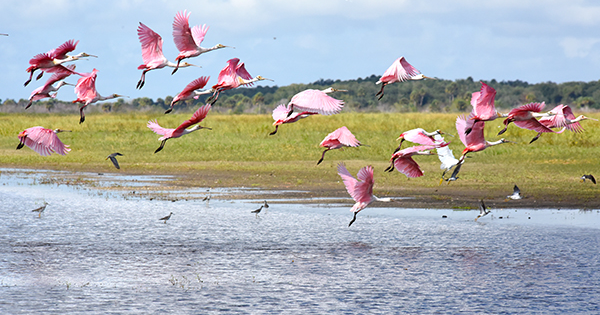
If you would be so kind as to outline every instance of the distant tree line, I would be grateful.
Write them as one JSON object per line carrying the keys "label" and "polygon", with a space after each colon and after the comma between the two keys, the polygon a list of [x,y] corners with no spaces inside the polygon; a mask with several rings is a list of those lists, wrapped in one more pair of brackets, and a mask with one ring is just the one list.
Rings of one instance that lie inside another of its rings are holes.
{"label": "distant tree line", "polygon": [[[282,87],[272,86],[257,86],[226,91],[221,94],[213,109],[220,112],[233,114],[250,113],[270,113],[278,104],[287,104],[293,95],[306,89],[324,89],[330,86],[340,89],[348,90],[348,92],[335,92],[332,96],[345,101],[345,110],[367,112],[469,112],[471,93],[479,91],[481,84],[470,77],[453,81],[428,79],[427,80],[396,83],[386,86],[384,96],[379,102],[375,95],[381,87],[375,83],[380,77],[373,75],[369,77],[352,80],[321,80],[308,84],[294,84]],[[492,80],[484,81],[496,90],[496,107],[504,111],[517,106],[531,102],[546,102],[548,110],[559,104],[566,104],[581,110],[600,110],[600,81],[555,83],[551,82],[532,84],[522,81],[500,81]],[[125,99],[101,103],[97,106],[89,106],[86,110],[96,107],[96,111],[115,112],[144,111],[156,111],[166,109],[172,100],[172,95],[154,100],[146,97],[129,100]],[[41,112],[78,112],[78,105],[54,99],[48,99],[36,102],[26,111]],[[28,101],[24,99],[18,100],[6,99],[0,101],[0,112],[22,112]],[[191,111],[206,101],[207,96],[202,96],[197,100],[191,100],[175,105],[175,111]]]}

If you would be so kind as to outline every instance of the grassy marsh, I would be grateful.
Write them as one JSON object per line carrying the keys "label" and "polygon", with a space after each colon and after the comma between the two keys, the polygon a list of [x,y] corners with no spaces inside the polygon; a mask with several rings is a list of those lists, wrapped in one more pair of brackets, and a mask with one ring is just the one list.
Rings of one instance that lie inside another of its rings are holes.
{"label": "grassy marsh", "polygon": [[[401,132],[418,127],[431,131],[437,129],[456,135],[446,139],[457,157],[464,147],[457,136],[454,125],[457,114],[421,113],[346,113],[330,116],[313,116],[292,124],[282,125],[274,137],[267,134],[274,129],[270,115],[223,115],[212,112],[201,124],[214,130],[203,129],[181,138],[168,140],[164,149],[156,154],[152,153],[159,145],[158,136],[145,126],[149,119],[157,119],[160,126],[174,128],[189,118],[190,114],[137,113],[133,114],[90,114],[85,123],[78,125],[78,115],[40,114],[0,114],[0,166],[12,168],[36,168],[98,172],[116,172],[142,174],[171,174],[182,175],[179,184],[201,186],[236,186],[309,190],[318,195],[345,195],[345,190],[336,173],[337,162],[344,161],[354,175],[359,168],[369,164],[375,167],[375,191],[377,195],[415,196],[434,204],[447,204],[459,206],[478,198],[502,201],[516,183],[531,202],[541,205],[552,204],[581,207],[595,207],[599,205],[597,187],[590,183],[581,184],[579,177],[584,174],[595,173],[599,170],[598,144],[600,140],[600,121],[583,121],[585,132],[578,134],[567,131],[562,134],[545,134],[533,144],[527,144],[536,133],[511,126],[503,136],[517,144],[505,144],[474,153],[462,169],[459,180],[449,185],[438,186],[441,170],[436,156],[419,156],[415,158],[425,172],[425,177],[410,179],[398,172],[384,173]],[[43,158],[28,148],[15,150],[18,143],[17,133],[25,129],[37,125],[49,128],[69,129],[74,132],[60,134],[61,140],[73,150],[65,156],[55,155]],[[315,166],[323,149],[317,146],[328,133],[343,125],[347,126],[366,147],[329,151],[321,165]],[[493,141],[501,138],[495,135],[500,130],[501,120],[486,123],[486,139]],[[104,158],[112,152],[124,153],[119,159],[121,170],[117,170]],[[600,118],[600,114],[594,112],[591,117]]]}

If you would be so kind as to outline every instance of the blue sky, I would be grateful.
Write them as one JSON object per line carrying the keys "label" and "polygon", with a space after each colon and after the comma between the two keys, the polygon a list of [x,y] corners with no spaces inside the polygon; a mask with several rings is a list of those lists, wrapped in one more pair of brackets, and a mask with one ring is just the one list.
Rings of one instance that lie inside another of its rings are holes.
{"label": "blue sky", "polygon": [[[49,75],[23,88],[28,75],[25,70],[31,57],[54,48],[70,39],[80,40],[76,53],[83,51],[100,57],[77,62],[77,71],[90,73],[93,68],[98,69],[97,89],[102,96],[114,93],[135,97],[163,98],[168,95],[174,96],[189,82],[201,76],[210,76],[209,86],[215,84],[219,71],[230,58],[239,57],[253,76],[260,75],[275,80],[265,84],[282,86],[294,83],[307,83],[322,79],[350,79],[382,74],[396,58],[403,56],[414,66],[426,75],[450,80],[471,77],[476,80],[523,80],[531,83],[599,80],[600,73],[600,3],[595,1],[573,0],[495,0],[487,1],[465,0],[317,0],[295,1],[263,0],[197,0],[183,1],[161,0],[114,0],[92,1],[60,0],[2,0],[0,4],[0,33],[10,34],[0,38],[0,99],[27,99],[33,89],[43,84]],[[139,22],[143,22],[163,37],[165,55],[172,61],[178,53],[171,36],[173,19],[177,11],[186,9],[191,12],[190,25],[208,24],[210,28],[201,46],[209,47],[219,43],[233,47],[210,52],[189,60],[203,68],[182,68],[173,76],[168,68],[148,72],[143,90],[134,89],[141,73],[136,67],[142,63],[141,50],[136,31]],[[60,90],[58,100],[75,100],[72,88],[67,86]],[[74,84],[77,78],[72,76],[66,80]]]}

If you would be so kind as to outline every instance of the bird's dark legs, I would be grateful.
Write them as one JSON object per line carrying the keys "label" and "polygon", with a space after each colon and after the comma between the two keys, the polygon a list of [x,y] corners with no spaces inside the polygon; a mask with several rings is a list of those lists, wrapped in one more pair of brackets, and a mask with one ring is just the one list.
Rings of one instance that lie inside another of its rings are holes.
{"label": "bird's dark legs", "polygon": [[24,146],[24,138],[23,141],[20,142],[17,147],[16,150],[22,149]]}
{"label": "bird's dark legs", "polygon": [[537,140],[538,140],[541,135],[541,133],[539,133],[528,143],[530,144]]}
{"label": "bird's dark legs", "polygon": [[356,219],[357,213],[358,212],[354,212],[354,214],[353,218],[350,222],[348,226],[349,227],[353,224]]}
{"label": "bird's dark legs", "polygon": [[382,86],[379,92],[375,94],[377,95],[375,96],[378,96],[378,100],[380,100],[384,95],[384,88],[386,84],[384,83],[382,83]]}
{"label": "bird's dark legs", "polygon": [[324,150],[320,159],[317,163],[318,166],[322,161],[323,161],[325,153],[329,150],[331,149],[327,148],[328,149]]}
{"label": "bird's dark legs", "polygon": [[470,134],[472,130],[472,126],[476,123],[479,121],[481,121],[476,119],[475,119],[473,123],[473,125],[465,130],[465,135],[469,135]]}
{"label": "bird's dark legs", "polygon": [[36,78],[36,80],[37,80],[41,79],[44,73],[45,72],[41,71]]}
{"label": "bird's dark legs", "polygon": [[181,59],[177,59],[177,63],[176,66],[172,72],[172,76],[178,69],[180,64]]}
{"label": "bird's dark legs", "polygon": [[145,75],[148,70],[144,70],[141,76],[141,78],[138,82],[136,87],[137,89],[141,89],[144,85],[145,81]]}
{"label": "bird's dark legs", "polygon": [[502,133],[506,132],[507,128],[509,123],[513,121],[512,120],[510,121],[505,122],[505,126],[504,129],[503,129],[497,134],[499,135],[504,134]]}
{"label": "bird's dark legs", "polygon": [[33,76],[33,72],[34,73],[36,69],[34,69],[30,72],[30,76],[29,78],[24,84],[24,86],[27,86],[31,81]]}
{"label": "bird's dark legs", "polygon": [[399,145],[394,151],[393,153],[394,153],[398,152],[401,148],[402,145],[404,141],[404,138],[402,138]]}
{"label": "bird's dark legs", "polygon": [[269,135],[273,135],[277,133],[279,125],[276,125],[275,130],[273,132],[269,133]]}
{"label": "bird's dark legs", "polygon": [[85,107],[85,105],[81,107],[80,110],[80,119],[79,124],[83,123],[85,120],[85,116],[83,111]]}
{"label": "bird's dark legs", "polygon": [[164,114],[168,114],[168,113],[172,112],[173,108],[172,106],[164,112]]}
{"label": "bird's dark legs", "polygon": [[293,104],[292,106],[291,104],[290,109],[288,112],[286,117],[288,117],[292,115],[293,111]]}
{"label": "bird's dark legs", "polygon": [[384,170],[386,172],[391,172],[395,169],[394,166],[394,161],[392,161],[389,167]]}
{"label": "bird's dark legs", "polygon": [[29,101],[28,105],[24,108],[27,109],[32,105],[32,101]]}
{"label": "bird's dark legs", "polygon": [[166,139],[162,141],[161,144],[158,149],[156,149],[154,153],[156,153],[160,151],[164,148],[165,142],[166,144],[167,139]]}

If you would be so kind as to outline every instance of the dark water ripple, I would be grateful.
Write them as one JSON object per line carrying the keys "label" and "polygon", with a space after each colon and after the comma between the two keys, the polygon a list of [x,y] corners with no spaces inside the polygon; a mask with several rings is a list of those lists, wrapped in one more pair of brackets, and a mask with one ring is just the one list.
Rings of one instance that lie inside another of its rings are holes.
{"label": "dark water ripple", "polygon": [[[419,313],[454,314],[458,313],[527,314],[567,313],[596,314],[600,312],[600,215],[598,211],[534,210],[496,210],[496,218],[489,216],[474,222],[476,211],[423,210],[370,208],[361,213],[351,229],[346,226],[351,217],[348,207],[323,207],[274,204],[257,218],[252,212],[258,202],[240,201],[165,201],[108,197],[91,191],[46,185],[23,185],[24,179],[12,180],[3,175],[0,196],[0,305],[0,314],[29,314],[39,312],[51,314],[94,313],[104,314],[193,313],[269,314],[292,313],[312,314]],[[30,211],[44,201],[51,203],[40,218]],[[173,211],[173,215],[166,225],[157,219]],[[510,214],[510,219],[498,220],[497,216]]]}

